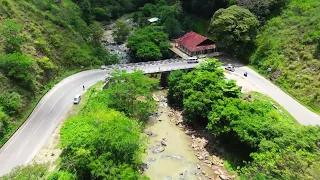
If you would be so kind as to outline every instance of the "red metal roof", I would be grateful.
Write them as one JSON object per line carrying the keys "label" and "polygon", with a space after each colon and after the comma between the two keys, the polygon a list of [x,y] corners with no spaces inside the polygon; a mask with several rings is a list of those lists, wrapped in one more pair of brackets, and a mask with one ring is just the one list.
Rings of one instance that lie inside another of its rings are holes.
{"label": "red metal roof", "polygon": [[191,31],[191,32],[188,33],[176,40],[174,41],[177,43],[183,46],[188,49],[188,50],[192,52],[204,50],[208,49],[212,49],[216,48],[215,44],[206,45],[202,46],[197,46],[201,43],[206,40],[211,40],[208,38],[203,36]]}

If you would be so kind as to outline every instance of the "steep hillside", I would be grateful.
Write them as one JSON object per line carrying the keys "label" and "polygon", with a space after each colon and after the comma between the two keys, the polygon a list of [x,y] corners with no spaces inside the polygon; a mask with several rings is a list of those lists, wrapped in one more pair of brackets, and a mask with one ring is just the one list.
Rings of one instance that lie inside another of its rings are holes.
{"label": "steep hillside", "polygon": [[[86,68],[96,65],[100,65],[104,63],[109,63],[108,52],[101,47],[99,40],[102,35],[103,30],[99,23],[95,22],[88,24],[82,19],[82,12],[80,8],[70,0],[21,0],[17,1],[9,0],[0,0],[0,105],[0,146],[5,140],[4,136],[9,136],[19,125],[26,116],[25,109],[30,106],[31,100],[38,98],[45,91],[49,89],[48,83],[54,81],[68,72]],[[19,116],[24,115],[24,117]]]}
{"label": "steep hillside", "polygon": [[[261,29],[256,39],[257,48],[251,58],[251,64],[261,72],[262,74],[270,76],[274,75],[275,77],[279,76],[275,81],[276,84],[303,103],[319,113],[320,113],[320,39],[320,1],[312,0],[306,0],[302,1],[298,0],[292,0],[284,9],[280,16],[270,19]],[[273,68],[269,74],[267,71],[268,67]]]}

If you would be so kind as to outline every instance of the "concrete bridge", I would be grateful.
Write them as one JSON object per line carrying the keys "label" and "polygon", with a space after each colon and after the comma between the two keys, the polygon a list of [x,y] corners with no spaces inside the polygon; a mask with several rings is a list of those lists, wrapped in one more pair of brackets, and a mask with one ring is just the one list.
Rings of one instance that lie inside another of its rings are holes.
{"label": "concrete bridge", "polygon": [[[108,82],[111,72],[112,73],[113,69],[125,70],[130,73],[131,72],[138,70],[142,71],[146,74],[156,74],[161,73],[160,84],[163,88],[168,86],[168,78],[170,74],[171,71],[177,70],[188,69],[192,69],[199,64],[202,60],[199,60],[199,63],[189,63],[184,59],[179,58],[181,59],[170,59],[158,61],[141,62],[137,63],[122,64],[118,64],[107,66],[104,67],[107,72],[106,77],[107,77],[106,81]],[[105,87],[108,87],[108,83],[106,83]]]}

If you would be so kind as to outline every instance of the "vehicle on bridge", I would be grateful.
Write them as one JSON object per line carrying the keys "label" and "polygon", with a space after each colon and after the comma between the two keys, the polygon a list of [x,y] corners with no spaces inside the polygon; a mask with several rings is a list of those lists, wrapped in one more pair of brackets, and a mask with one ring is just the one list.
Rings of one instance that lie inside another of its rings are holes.
{"label": "vehicle on bridge", "polygon": [[198,63],[199,62],[197,57],[191,57],[187,58],[187,63]]}

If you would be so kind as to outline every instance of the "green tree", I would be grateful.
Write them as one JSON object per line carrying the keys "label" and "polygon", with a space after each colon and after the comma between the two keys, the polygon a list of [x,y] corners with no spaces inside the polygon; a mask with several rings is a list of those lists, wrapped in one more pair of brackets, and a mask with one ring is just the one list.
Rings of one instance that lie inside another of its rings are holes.
{"label": "green tree", "polygon": [[107,90],[106,91],[109,97],[110,97],[109,106],[110,107],[123,112],[129,116],[136,119],[143,120],[147,120],[150,114],[156,110],[156,104],[150,92],[157,86],[157,81],[149,78],[145,77],[141,71],[137,71],[129,74],[124,71],[117,71],[112,74],[112,80]]}
{"label": "green tree", "polygon": [[256,34],[257,29],[259,22],[253,14],[248,10],[235,5],[234,5],[226,9],[221,9],[217,11],[212,17],[209,29],[209,33],[213,36],[217,43],[218,47],[231,54],[236,56],[241,57],[245,56],[248,51],[251,47]]}
{"label": "green tree", "polygon": [[96,9],[95,7],[92,11],[92,12],[94,16],[97,21],[109,21],[111,17],[111,16],[110,12],[109,12],[102,8],[98,7]]}
{"label": "green tree", "polygon": [[[167,34],[163,32],[163,27],[155,26],[148,26],[137,30],[129,37],[127,46],[129,47],[130,51],[131,51],[138,56],[137,57],[145,61],[151,59],[156,59],[163,56],[168,53],[167,52],[170,45],[168,40],[168,36]],[[159,48],[161,53],[159,55]],[[151,51],[155,51],[156,52],[151,52]]]}
{"label": "green tree", "polygon": [[6,130],[8,123],[9,119],[10,119],[8,115],[3,111],[3,107],[1,105],[0,108],[0,137],[2,138]]}
{"label": "green tree", "polygon": [[148,41],[147,41],[140,44],[139,43],[139,47],[136,53],[137,57],[141,58],[143,60],[147,61],[154,60],[158,60],[162,55],[160,49],[155,43]]}
{"label": "green tree", "polygon": [[168,97],[169,103],[183,109],[188,122],[197,121],[208,122],[208,115],[211,111],[213,104],[220,100],[225,96],[230,98],[235,97],[236,98],[240,96],[240,90],[233,81],[226,81],[223,72],[224,71],[220,68],[221,64],[214,59],[207,59],[206,61],[201,63],[194,71],[184,74],[180,70],[176,73],[172,73],[169,78],[169,88]]}
{"label": "green tree", "polygon": [[167,98],[168,96],[168,103],[173,107],[182,109],[183,103],[183,92],[182,90],[186,88],[186,84],[183,84],[182,78],[184,77],[185,72],[180,70],[175,71],[171,72],[168,80],[168,84],[170,88],[169,87]]}
{"label": "green tree", "polygon": [[165,32],[168,34],[170,39],[178,38],[180,35],[181,30],[179,22],[178,23],[177,19],[173,18],[167,18],[167,20],[165,21],[163,25],[164,27]]}
{"label": "green tree", "polygon": [[48,177],[47,180],[76,180],[76,176],[74,174],[64,171],[56,171],[52,172]]}
{"label": "green tree", "polygon": [[3,35],[4,39],[4,43],[5,49],[7,53],[20,52],[20,47],[22,44],[24,39],[22,35],[23,26],[22,28],[22,26],[11,19],[5,19],[4,21],[0,23],[1,27],[0,25],[1,34]]}
{"label": "green tree", "polygon": [[69,171],[77,174],[78,179],[139,179],[140,175],[137,168],[138,164],[141,162],[140,155],[144,147],[145,142],[141,135],[141,128],[138,122],[132,119],[125,117],[122,113],[112,110],[108,110],[105,106],[104,102],[98,100],[105,95],[101,93],[97,99],[94,98],[89,102],[88,107],[80,116],[71,118],[65,123],[61,130],[61,142],[64,149],[62,156],[62,168]]}
{"label": "green tree", "polygon": [[4,107],[3,108],[3,111],[10,116],[11,116],[17,113],[21,110],[23,104],[22,101],[20,94],[16,92],[12,92],[12,93],[5,92],[0,95],[0,106]]}
{"label": "green tree", "polygon": [[131,29],[131,28],[127,23],[122,20],[117,20],[115,25],[115,29],[113,33],[114,38],[116,42],[121,43],[125,42],[130,33]]}
{"label": "green tree", "polygon": [[101,39],[103,35],[104,30],[103,29],[103,28],[99,22],[95,21],[93,23],[89,25],[87,33],[87,35],[89,39],[94,45],[99,46],[101,45]]}
{"label": "green tree", "polygon": [[33,62],[31,57],[29,56],[18,53],[12,53],[14,54],[9,54],[4,56],[0,56],[0,71],[7,76],[13,79],[22,83],[20,84],[24,87],[30,88],[30,89],[34,88],[34,75]]}

